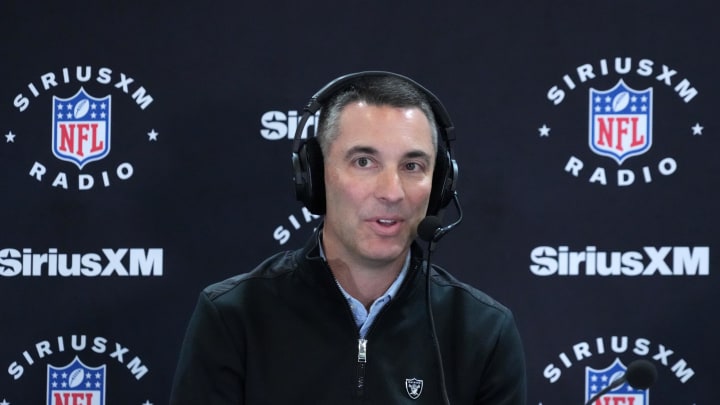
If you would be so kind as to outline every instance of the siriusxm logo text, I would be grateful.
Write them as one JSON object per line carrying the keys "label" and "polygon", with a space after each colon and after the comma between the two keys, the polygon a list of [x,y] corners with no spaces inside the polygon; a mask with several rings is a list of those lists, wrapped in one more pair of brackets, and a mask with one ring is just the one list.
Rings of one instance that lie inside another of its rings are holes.
{"label": "siriusxm logo text", "polygon": [[21,250],[10,248],[2,248],[0,252],[0,276],[5,277],[21,276],[26,277],[39,277],[43,276],[54,277],[108,277],[113,276],[126,277],[163,276],[163,249],[159,248],[142,249],[138,248],[102,249],[101,253],[61,253],[55,248],[51,248],[45,253],[33,253],[32,249],[26,248]]}
{"label": "siriusxm logo text", "polygon": [[532,263],[529,267],[531,272],[537,276],[651,276],[655,275],[664,276],[709,276],[709,263],[710,251],[708,246],[643,247],[641,251],[598,251],[595,246],[588,246],[584,251],[570,251],[569,246],[561,246],[557,248],[546,246],[538,246],[531,251],[530,258]]}
{"label": "siriusxm logo text", "polygon": [[143,86],[139,86],[135,83],[135,79],[121,72],[118,73],[107,67],[103,67],[94,70],[92,66],[76,66],[74,73],[70,67],[63,67],[60,72],[49,72],[40,76],[40,82],[37,86],[35,82],[28,83],[27,87],[32,95],[32,97],[21,92],[13,99],[13,105],[21,112],[25,111],[30,105],[32,98],[36,98],[40,96],[43,91],[48,91],[62,84],[79,83],[90,83],[94,78],[96,82],[102,85],[112,86],[117,89],[130,96],[143,111],[155,100],[153,98]]}
{"label": "siriusxm logo text", "polygon": [[563,85],[552,86],[547,93],[547,99],[557,106],[566,99],[566,91],[576,90],[578,83],[584,83],[595,79],[599,76],[618,75],[622,76],[635,74],[641,77],[651,77],[668,87],[672,88],[686,104],[699,94],[687,78],[677,79],[678,71],[663,64],[659,68],[655,61],[645,58],[634,61],[631,57],[617,57],[612,60],[602,59],[595,64],[584,64],[576,67],[574,74],[563,74]]}
{"label": "siriusxm logo text", "polygon": [[149,371],[148,367],[144,364],[141,358],[132,354],[129,348],[117,342],[112,342],[108,339],[100,336],[94,337],[73,334],[71,337],[63,336],[37,342],[31,350],[22,351],[22,359],[12,362],[7,370],[14,380],[20,379],[24,374],[27,368],[36,364],[42,359],[49,358],[53,355],[66,352],[106,354],[120,364],[125,366],[137,380],[142,379]]}
{"label": "siriusxm logo text", "polygon": [[601,336],[592,341],[582,341],[574,344],[569,352],[561,352],[558,357],[562,364],[549,363],[544,369],[543,376],[551,383],[556,383],[562,375],[563,371],[594,357],[612,353],[617,354],[647,357],[668,368],[674,373],[676,378],[683,384],[687,382],[695,375],[695,371],[680,354],[664,345],[643,337],[632,339],[627,336],[617,336],[605,337]]}
{"label": "siriusxm logo text", "polygon": [[[302,117],[302,112],[291,110],[286,113],[281,111],[268,111],[263,114],[261,118],[262,129],[260,129],[260,134],[264,139],[269,140],[294,139],[298,124]],[[317,129],[317,124],[319,117],[319,112],[309,118],[301,135],[300,138],[304,139],[308,137],[308,130],[312,131],[313,136]]]}

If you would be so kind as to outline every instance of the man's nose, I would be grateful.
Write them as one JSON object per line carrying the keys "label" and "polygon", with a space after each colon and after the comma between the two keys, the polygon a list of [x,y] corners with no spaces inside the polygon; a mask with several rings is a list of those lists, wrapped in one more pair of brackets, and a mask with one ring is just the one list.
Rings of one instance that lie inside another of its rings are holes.
{"label": "man's nose", "polygon": [[376,187],[376,197],[387,202],[396,202],[402,200],[404,196],[404,190],[402,180],[397,170],[391,169],[385,169],[378,176]]}

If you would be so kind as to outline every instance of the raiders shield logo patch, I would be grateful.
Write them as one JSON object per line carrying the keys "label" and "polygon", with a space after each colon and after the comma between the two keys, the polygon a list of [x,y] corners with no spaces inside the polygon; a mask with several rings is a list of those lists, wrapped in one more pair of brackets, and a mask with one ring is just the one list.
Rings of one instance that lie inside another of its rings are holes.
{"label": "raiders shield logo patch", "polygon": [[423,381],[415,378],[407,379],[406,378],[405,383],[406,391],[411,399],[417,399],[421,395],[423,387]]}

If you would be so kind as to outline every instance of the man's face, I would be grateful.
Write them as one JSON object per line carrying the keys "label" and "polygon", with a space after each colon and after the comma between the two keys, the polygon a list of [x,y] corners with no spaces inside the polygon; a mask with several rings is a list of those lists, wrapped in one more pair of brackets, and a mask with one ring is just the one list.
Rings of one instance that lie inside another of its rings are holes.
{"label": "man's face", "polygon": [[375,267],[404,261],[406,253],[415,235],[418,223],[425,217],[432,185],[432,177],[436,153],[433,146],[430,125],[427,118],[420,109],[369,105],[363,102],[357,102],[345,106],[340,117],[339,134],[331,144],[324,159],[327,208],[323,233],[323,244],[328,258]]}

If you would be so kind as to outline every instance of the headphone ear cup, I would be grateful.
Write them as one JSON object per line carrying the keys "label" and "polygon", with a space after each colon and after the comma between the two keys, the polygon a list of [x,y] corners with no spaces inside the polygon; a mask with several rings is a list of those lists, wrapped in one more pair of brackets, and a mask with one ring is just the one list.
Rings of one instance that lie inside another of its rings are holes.
{"label": "headphone ear cup", "polygon": [[456,184],[458,173],[457,163],[452,159],[450,154],[444,144],[439,144],[435,168],[433,174],[433,180],[431,193],[427,213],[427,215],[438,215],[439,211],[447,206],[451,202],[456,189]]}
{"label": "headphone ear cup", "polygon": [[324,165],[322,153],[319,143],[315,137],[306,140],[292,156],[295,179],[295,185],[296,199],[302,202],[311,213],[318,215],[324,215],[326,208],[324,178]]}

